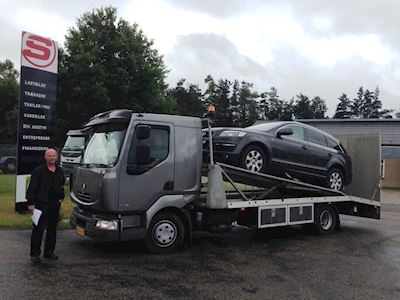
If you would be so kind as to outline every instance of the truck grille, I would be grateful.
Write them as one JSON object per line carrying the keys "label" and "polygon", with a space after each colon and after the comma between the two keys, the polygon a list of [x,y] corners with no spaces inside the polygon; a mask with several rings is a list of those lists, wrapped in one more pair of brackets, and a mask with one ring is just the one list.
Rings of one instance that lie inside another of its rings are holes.
{"label": "truck grille", "polygon": [[61,152],[62,156],[67,157],[77,157],[81,156],[81,152],[62,152],[62,154]]}
{"label": "truck grille", "polygon": [[77,191],[76,196],[79,200],[83,202],[89,203],[93,202],[91,200],[91,195],[87,193],[84,193],[78,192]]}

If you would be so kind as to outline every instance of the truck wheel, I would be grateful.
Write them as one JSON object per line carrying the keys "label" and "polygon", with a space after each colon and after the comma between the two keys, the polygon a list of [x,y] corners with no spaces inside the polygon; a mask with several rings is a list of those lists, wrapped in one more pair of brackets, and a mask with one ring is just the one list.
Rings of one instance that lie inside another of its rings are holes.
{"label": "truck wheel", "polygon": [[16,163],[15,159],[11,158],[8,158],[4,163],[3,172],[6,174],[11,174],[15,173],[16,169]]}
{"label": "truck wheel", "polygon": [[333,168],[329,170],[327,178],[327,184],[326,182],[327,187],[334,190],[339,191],[343,190],[344,184],[344,178],[343,174],[340,170],[336,168]]}
{"label": "truck wheel", "polygon": [[251,145],[246,147],[242,153],[241,158],[241,167],[250,171],[264,173],[266,169],[267,161],[267,157],[264,151],[259,146],[255,145]]}
{"label": "truck wheel", "polygon": [[323,204],[325,205],[321,205],[317,206],[314,216],[314,223],[319,234],[329,234],[333,232],[336,228],[338,226],[339,218],[334,208],[330,205],[329,205]]}
{"label": "truck wheel", "polygon": [[183,245],[185,234],[185,229],[183,224],[180,218],[175,214],[168,212],[161,212],[154,217],[151,222],[147,233],[145,242],[147,247],[149,251],[155,254],[166,254],[173,253]]}

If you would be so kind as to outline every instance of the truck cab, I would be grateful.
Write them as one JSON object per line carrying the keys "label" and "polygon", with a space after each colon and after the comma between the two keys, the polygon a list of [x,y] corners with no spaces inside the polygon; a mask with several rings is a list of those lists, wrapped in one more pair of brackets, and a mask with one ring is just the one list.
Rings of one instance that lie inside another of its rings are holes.
{"label": "truck cab", "polygon": [[67,134],[67,138],[60,155],[60,162],[66,176],[69,177],[73,169],[73,167],[78,165],[81,163],[84,150],[87,144],[89,138],[90,128],[85,128],[83,129],[69,130]]}
{"label": "truck cab", "polygon": [[[197,154],[202,152],[202,128],[201,119],[181,116],[132,113],[130,110],[115,110],[98,115],[85,125],[92,127],[92,134],[85,151],[81,166],[75,168],[70,180],[71,188],[71,199],[78,205],[72,212],[70,221],[72,226],[80,234],[96,239],[117,241],[117,240],[145,239],[147,230],[156,215],[162,216],[169,212],[173,212],[181,218],[180,223],[184,226],[190,224],[189,215],[184,208],[199,195],[201,188],[201,176],[202,156]],[[167,217],[159,225],[159,231],[177,231],[176,224]],[[166,241],[158,240],[159,245],[167,246],[178,237],[170,233],[166,232]]]}

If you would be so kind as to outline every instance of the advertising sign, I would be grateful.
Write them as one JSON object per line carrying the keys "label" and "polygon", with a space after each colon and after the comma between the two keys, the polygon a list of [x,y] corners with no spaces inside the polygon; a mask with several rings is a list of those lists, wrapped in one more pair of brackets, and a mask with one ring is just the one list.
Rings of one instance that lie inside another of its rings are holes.
{"label": "advertising sign", "polygon": [[[44,151],[49,147],[54,146],[54,139],[56,108],[57,78],[58,62],[58,46],[56,42],[48,38],[23,31],[22,35],[21,58],[20,93],[18,130],[17,161],[17,202],[25,202],[25,196],[19,198],[18,191],[18,175],[29,175],[33,170],[43,162]],[[25,183],[23,187],[25,190]]]}

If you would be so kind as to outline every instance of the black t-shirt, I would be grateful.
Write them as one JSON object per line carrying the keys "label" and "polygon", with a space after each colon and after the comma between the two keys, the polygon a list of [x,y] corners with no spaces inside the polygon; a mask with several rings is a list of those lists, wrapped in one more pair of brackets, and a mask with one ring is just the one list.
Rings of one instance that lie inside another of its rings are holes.
{"label": "black t-shirt", "polygon": [[30,183],[27,191],[27,195],[28,205],[34,205],[38,208],[46,208],[52,202],[58,201],[60,199],[64,199],[65,196],[63,187],[65,182],[65,177],[62,168],[57,165],[54,173],[48,169],[46,163],[36,168],[32,173]]}

